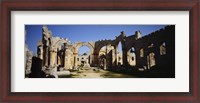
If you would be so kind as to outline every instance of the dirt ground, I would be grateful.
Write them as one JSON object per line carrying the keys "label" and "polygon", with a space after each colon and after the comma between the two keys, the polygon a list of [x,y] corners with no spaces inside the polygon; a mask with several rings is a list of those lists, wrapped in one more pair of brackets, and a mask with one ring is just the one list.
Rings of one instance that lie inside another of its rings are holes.
{"label": "dirt ground", "polygon": [[66,76],[62,75],[63,76],[59,76],[59,78],[135,78],[135,76],[125,74],[117,73],[105,70],[93,68],[94,69],[90,68],[85,68],[87,69],[83,69],[78,71],[72,71],[71,70],[70,75]]}

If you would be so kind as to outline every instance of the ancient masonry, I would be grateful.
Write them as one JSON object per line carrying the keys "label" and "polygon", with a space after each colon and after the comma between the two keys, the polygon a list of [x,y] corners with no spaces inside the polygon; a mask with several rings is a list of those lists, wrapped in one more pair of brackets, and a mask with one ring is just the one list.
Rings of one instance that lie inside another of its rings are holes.
{"label": "ancient masonry", "polygon": [[[42,31],[42,39],[38,43],[38,48],[37,55],[41,60],[43,69],[50,69],[54,68],[54,71],[63,70],[76,69],[80,66],[94,67],[98,67],[104,69],[131,68],[140,71],[150,70],[156,67],[157,68],[164,72],[168,72],[172,74],[175,72],[175,25],[171,25],[164,28],[154,32],[142,37],[141,31],[136,31],[134,35],[128,36],[122,31],[120,35],[113,40],[101,40],[93,42],[80,42],[72,43],[67,39],[52,36],[52,32],[46,27],[48,26],[43,26]],[[90,52],[83,55],[78,55],[78,51],[81,46],[86,46],[90,48]],[[119,53],[118,46],[121,41],[122,48],[122,53]]]}
{"label": "ancient masonry", "polygon": [[[24,52],[25,56],[25,64],[24,62],[25,66],[24,64],[25,68],[25,73],[26,75],[31,73],[31,68],[32,62],[33,52],[28,49],[28,46],[25,42],[25,52],[24,50],[25,54]],[[25,32],[25,38],[26,36],[26,30]],[[26,40],[25,39],[25,41],[26,41]]]}

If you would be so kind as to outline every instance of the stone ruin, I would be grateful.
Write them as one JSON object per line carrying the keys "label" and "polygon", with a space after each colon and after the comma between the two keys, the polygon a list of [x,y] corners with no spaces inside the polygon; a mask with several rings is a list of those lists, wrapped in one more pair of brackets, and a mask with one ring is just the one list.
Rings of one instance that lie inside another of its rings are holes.
{"label": "stone ruin", "polygon": [[32,62],[33,52],[29,50],[27,45],[25,43],[25,74],[26,76],[30,74],[31,72],[31,68]]}
{"label": "stone ruin", "polygon": [[[129,69],[133,69],[137,72],[158,70],[156,71],[168,73],[171,77],[175,77],[175,25],[169,25],[164,28],[149,34],[143,37],[141,31],[137,31],[132,36],[126,36],[125,32],[122,31],[114,40],[100,40],[93,42],[81,42],[71,43],[67,38],[53,37],[51,32],[47,26],[43,26],[42,31],[42,40],[38,41],[37,53],[37,57],[41,60],[41,67],[43,72],[48,76],[57,77],[58,72],[63,71],[68,71],[73,69],[77,69],[83,62],[80,58],[84,56],[78,55],[78,51],[80,47],[85,46],[90,47],[90,52],[85,56],[84,63],[85,64],[90,67],[98,67],[106,70]],[[122,45],[122,53],[119,53],[118,48],[119,43],[123,44]]]}

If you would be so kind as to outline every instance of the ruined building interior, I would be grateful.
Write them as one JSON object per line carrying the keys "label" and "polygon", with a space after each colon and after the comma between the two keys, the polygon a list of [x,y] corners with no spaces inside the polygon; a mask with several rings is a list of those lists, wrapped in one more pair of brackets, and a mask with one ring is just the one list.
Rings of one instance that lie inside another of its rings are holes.
{"label": "ruined building interior", "polygon": [[[118,70],[131,70],[137,73],[146,73],[153,74],[154,71],[158,71],[162,75],[164,74],[165,77],[170,77],[175,78],[175,25],[169,25],[164,28],[151,33],[143,37],[141,31],[137,31],[132,36],[126,36],[126,33],[122,31],[120,35],[116,36],[114,40],[107,40],[106,38],[103,40],[83,42],[78,42],[72,43],[66,38],[54,37],[52,33],[47,26],[42,26],[42,39],[38,41],[37,48],[37,56],[32,58],[29,57],[33,55],[31,55],[28,50],[25,51],[27,56],[26,65],[26,74],[30,74],[30,71],[34,71],[34,66],[38,67],[42,67],[43,74],[37,74],[40,75],[54,75],[55,78],[58,72],[58,71],[62,71],[75,70],[80,68],[84,69],[88,69],[92,67],[96,67],[100,69],[113,71]],[[90,51],[81,55],[78,54],[79,48],[83,46],[86,46],[90,48]],[[122,47],[122,52],[119,51],[118,46],[120,43]],[[32,61],[32,67],[30,65]]]}

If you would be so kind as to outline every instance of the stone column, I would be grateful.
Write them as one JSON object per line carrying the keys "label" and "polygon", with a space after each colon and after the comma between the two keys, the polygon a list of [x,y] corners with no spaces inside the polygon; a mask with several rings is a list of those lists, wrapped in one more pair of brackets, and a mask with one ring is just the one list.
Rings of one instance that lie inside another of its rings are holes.
{"label": "stone column", "polygon": [[43,60],[43,46],[39,45],[41,46],[38,46],[37,50],[38,48],[37,53],[38,57]]}
{"label": "stone column", "polygon": [[78,53],[74,53],[73,56],[74,54],[74,69],[78,68],[77,67],[77,61]]}
{"label": "stone column", "polygon": [[106,59],[103,59],[103,69],[106,70],[107,68],[107,66]]}
{"label": "stone column", "polygon": [[126,48],[123,48],[122,51],[123,64],[125,66],[129,65],[128,64],[127,59],[127,53]]}
{"label": "stone column", "polygon": [[44,60],[44,64],[45,66],[49,66],[49,55],[50,57],[49,52],[49,47],[48,46],[44,46],[44,55],[43,53]]}
{"label": "stone column", "polygon": [[90,63],[89,61],[90,66],[92,63],[93,54],[90,54],[89,58],[90,60],[89,59]]}
{"label": "stone column", "polygon": [[67,43],[64,43],[63,57],[63,67],[66,69],[70,69],[66,66],[68,66],[68,60],[69,56],[68,58],[69,53],[68,52],[68,48]]}
{"label": "stone column", "polygon": [[[98,66],[99,62],[98,58],[99,60],[98,55],[99,54],[94,53],[93,56],[93,63],[97,66]],[[96,65],[96,64],[97,64],[98,65]]]}
{"label": "stone column", "polygon": [[68,59],[67,54],[68,56],[67,50],[68,49],[64,50],[64,68],[67,69],[68,69],[67,67],[68,63],[67,65]]}
{"label": "stone column", "polygon": [[49,66],[52,67],[53,67],[53,63],[54,55],[53,51],[50,51],[50,62]]}
{"label": "stone column", "polygon": [[150,69],[150,58],[148,54],[147,57],[147,69]]}
{"label": "stone column", "polygon": [[44,65],[47,66],[49,66],[49,62],[50,58],[49,59],[50,54],[51,40],[52,36],[52,32],[48,30],[47,26],[43,26],[42,29],[42,37],[43,35],[42,40],[44,54],[43,57],[44,61]]}
{"label": "stone column", "polygon": [[115,64],[117,67],[118,63],[118,52],[117,47],[114,48],[115,52]]}
{"label": "stone column", "polygon": [[115,54],[115,50],[112,50],[112,55],[111,53],[112,57],[111,56],[112,63],[112,67],[116,66],[115,60],[116,60]]}
{"label": "stone column", "polygon": [[71,58],[72,60],[73,55],[69,49],[67,49],[65,50],[64,61],[64,65],[65,69],[72,69],[72,66],[74,66],[72,63]]}
{"label": "stone column", "polygon": [[50,67],[56,67],[56,62],[57,64],[56,60],[57,62],[57,50],[53,48],[50,50]]}

